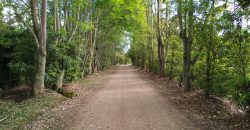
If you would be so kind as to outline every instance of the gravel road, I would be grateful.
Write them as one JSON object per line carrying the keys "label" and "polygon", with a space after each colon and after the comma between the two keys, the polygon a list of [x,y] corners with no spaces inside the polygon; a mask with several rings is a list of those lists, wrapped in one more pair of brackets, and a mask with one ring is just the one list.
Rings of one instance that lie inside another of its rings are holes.
{"label": "gravel road", "polygon": [[113,69],[111,74],[107,75],[107,80],[103,88],[97,91],[90,97],[86,100],[86,104],[79,111],[77,116],[80,117],[74,124],[68,125],[71,128],[66,128],[64,129],[81,130],[187,130],[197,130],[194,124],[185,117],[185,115],[174,106],[163,96],[160,93],[154,86],[154,84],[147,80],[143,78],[139,72],[139,70],[131,66],[127,66],[118,66]]}

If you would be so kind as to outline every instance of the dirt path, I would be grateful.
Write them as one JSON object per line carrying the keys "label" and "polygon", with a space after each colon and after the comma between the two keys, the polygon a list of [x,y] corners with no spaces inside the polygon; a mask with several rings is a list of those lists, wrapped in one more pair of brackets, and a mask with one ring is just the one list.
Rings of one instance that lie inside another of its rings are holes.
{"label": "dirt path", "polygon": [[100,90],[87,99],[85,106],[77,113],[79,113],[78,117],[81,117],[73,124],[69,125],[64,129],[89,130],[168,130],[197,129],[192,122],[185,118],[185,115],[180,112],[163,97],[155,88],[152,83],[142,78],[138,72],[138,70],[128,66],[118,66],[113,70],[114,72],[108,76],[105,86]]}

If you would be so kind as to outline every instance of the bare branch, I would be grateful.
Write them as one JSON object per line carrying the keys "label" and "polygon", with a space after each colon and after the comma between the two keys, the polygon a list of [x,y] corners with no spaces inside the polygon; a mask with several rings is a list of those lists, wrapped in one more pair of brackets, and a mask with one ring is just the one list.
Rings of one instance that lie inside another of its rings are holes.
{"label": "bare branch", "polygon": [[36,45],[37,49],[39,46],[39,42],[37,37],[35,33],[31,27],[23,20],[20,14],[19,15],[15,9],[13,9],[17,18],[25,25],[25,28],[26,26],[31,33],[34,38]]}
{"label": "bare branch", "polygon": [[7,117],[3,117],[5,118],[0,119],[0,122],[5,121],[3,120],[7,119]]}

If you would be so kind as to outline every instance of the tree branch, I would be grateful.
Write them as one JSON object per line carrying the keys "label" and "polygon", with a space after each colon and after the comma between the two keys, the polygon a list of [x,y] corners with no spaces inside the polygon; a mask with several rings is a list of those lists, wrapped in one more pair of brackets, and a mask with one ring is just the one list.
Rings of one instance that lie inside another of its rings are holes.
{"label": "tree branch", "polygon": [[200,55],[200,53],[203,49],[203,46],[201,46],[198,51],[199,53],[195,55],[194,59],[191,61],[191,64],[194,65],[197,61]]}
{"label": "tree branch", "polygon": [[3,117],[5,118],[0,119],[0,122],[4,121],[7,117]]}
{"label": "tree branch", "polygon": [[35,33],[31,27],[22,19],[21,15],[17,13],[17,10],[13,8],[14,11],[16,16],[28,29],[31,33],[34,38],[34,39],[36,43],[36,47],[38,48],[39,46],[39,42],[37,37]]}

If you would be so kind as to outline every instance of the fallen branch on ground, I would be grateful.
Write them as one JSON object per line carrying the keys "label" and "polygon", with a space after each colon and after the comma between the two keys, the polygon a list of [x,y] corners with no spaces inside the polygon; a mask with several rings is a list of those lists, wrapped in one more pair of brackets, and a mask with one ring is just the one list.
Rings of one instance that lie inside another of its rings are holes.
{"label": "fallen branch on ground", "polygon": [[5,118],[0,119],[0,122],[4,121],[7,117],[3,117]]}

